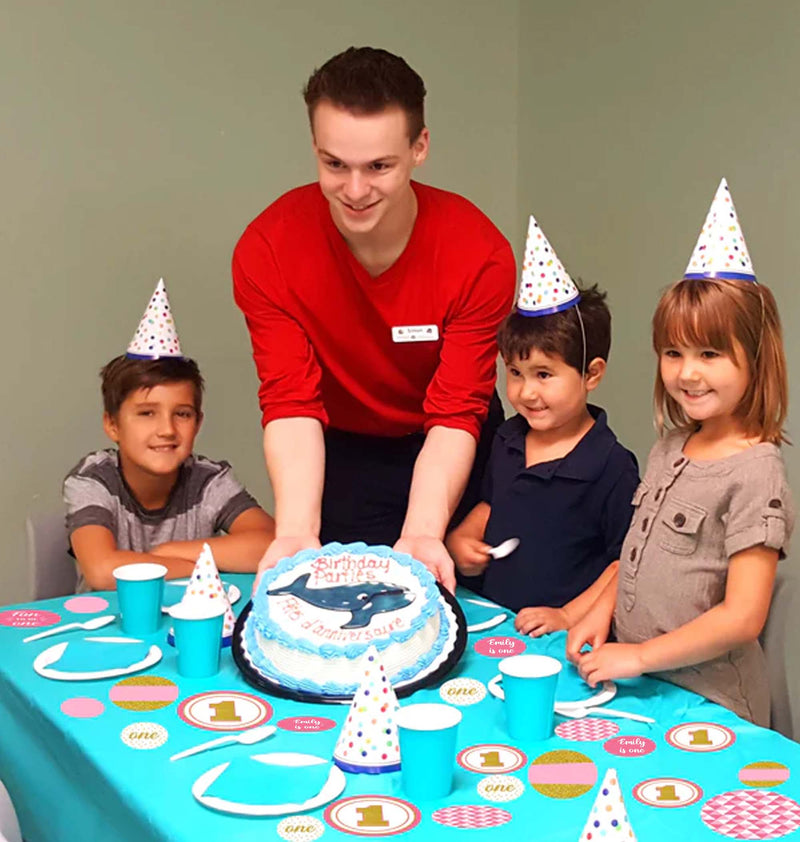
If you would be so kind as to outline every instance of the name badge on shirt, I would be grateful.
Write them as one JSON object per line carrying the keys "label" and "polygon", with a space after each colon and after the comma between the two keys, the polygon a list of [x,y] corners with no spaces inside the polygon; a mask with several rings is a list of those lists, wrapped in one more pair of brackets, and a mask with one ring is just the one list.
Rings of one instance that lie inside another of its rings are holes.
{"label": "name badge on shirt", "polygon": [[432,324],[430,325],[414,325],[398,326],[392,327],[392,338],[394,343],[422,342],[437,341],[439,337],[438,325]]}

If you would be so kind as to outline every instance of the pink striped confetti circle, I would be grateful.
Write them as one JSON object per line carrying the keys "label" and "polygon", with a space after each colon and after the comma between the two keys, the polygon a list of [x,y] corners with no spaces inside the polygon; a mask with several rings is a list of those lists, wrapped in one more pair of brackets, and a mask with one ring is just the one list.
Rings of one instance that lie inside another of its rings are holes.
{"label": "pink striped confetti circle", "polygon": [[109,698],[117,706],[127,710],[148,711],[163,708],[174,702],[178,698],[179,688],[175,683],[168,679],[157,676],[135,676],[118,682],[109,690]]}

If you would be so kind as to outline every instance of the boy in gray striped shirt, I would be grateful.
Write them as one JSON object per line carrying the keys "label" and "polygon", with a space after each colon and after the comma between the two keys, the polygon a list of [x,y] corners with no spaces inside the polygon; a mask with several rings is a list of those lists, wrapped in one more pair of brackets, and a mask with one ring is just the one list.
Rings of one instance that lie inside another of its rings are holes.
{"label": "boy in gray striped shirt", "polygon": [[274,536],[274,521],[236,479],[229,464],[193,455],[193,445],[202,421],[203,379],[194,360],[178,356],[136,360],[125,354],[112,360],[101,371],[104,407],[103,424],[105,432],[118,448],[89,453],[65,478],[64,492],[70,541],[79,569],[78,591],[114,589],[113,568],[136,561],[154,561],[168,567],[167,579],[190,576],[204,541],[210,544],[220,571],[253,572]]}

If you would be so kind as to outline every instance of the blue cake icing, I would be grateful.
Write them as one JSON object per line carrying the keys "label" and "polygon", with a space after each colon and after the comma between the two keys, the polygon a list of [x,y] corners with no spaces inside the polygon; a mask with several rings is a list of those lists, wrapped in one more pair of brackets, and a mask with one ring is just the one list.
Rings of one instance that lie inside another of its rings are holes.
{"label": "blue cake icing", "polygon": [[259,673],[289,689],[326,696],[353,695],[362,677],[359,661],[370,645],[377,647],[392,685],[411,681],[440,662],[455,637],[453,617],[440,594],[434,578],[423,564],[386,546],[369,547],[362,542],[345,545],[333,542],[320,549],[306,550],[283,560],[262,576],[244,632],[245,651],[251,664]]}

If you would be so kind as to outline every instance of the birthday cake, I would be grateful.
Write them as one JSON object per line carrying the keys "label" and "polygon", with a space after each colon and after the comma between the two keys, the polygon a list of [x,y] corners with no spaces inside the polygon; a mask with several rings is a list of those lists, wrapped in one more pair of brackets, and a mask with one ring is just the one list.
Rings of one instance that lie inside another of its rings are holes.
{"label": "birthday cake", "polygon": [[417,685],[423,679],[450,668],[462,653],[465,640],[463,617],[454,600],[445,597],[428,569],[409,555],[397,553],[385,546],[369,547],[363,543],[343,545],[334,542],[320,549],[306,550],[283,560],[262,576],[239,635],[241,659],[237,659],[247,678],[252,671],[270,685],[299,693],[346,700],[356,692],[363,677],[360,660],[371,644],[377,648],[388,679],[396,690]]}

